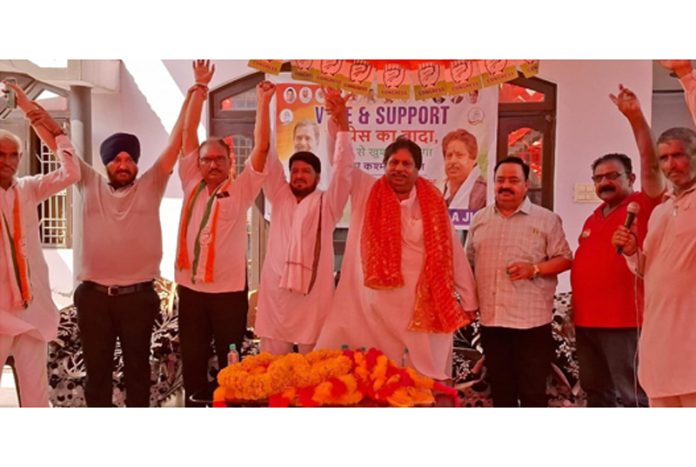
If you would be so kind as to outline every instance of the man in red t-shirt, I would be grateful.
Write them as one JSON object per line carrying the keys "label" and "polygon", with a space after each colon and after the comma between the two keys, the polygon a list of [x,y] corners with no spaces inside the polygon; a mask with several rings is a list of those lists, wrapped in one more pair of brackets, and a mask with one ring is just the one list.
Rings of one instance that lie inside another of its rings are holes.
{"label": "man in red t-shirt", "polygon": [[635,95],[628,89],[621,86],[618,96],[609,96],[630,123],[639,149],[641,161],[641,192],[634,192],[633,185],[636,178],[630,158],[623,154],[606,154],[593,162],[592,169],[596,193],[603,202],[586,220],[579,238],[579,244],[571,272],[571,283],[573,291],[573,309],[581,385],[587,394],[589,407],[647,406],[647,398],[638,384],[636,374],[636,347],[642,319],[643,301],[643,284],[630,272],[622,255],[618,254],[610,241],[614,231],[626,221],[628,203],[635,202],[641,207],[632,228],[641,245],[647,230],[647,222],[654,207],[660,203],[664,190],[664,182],[659,170],[649,127]]}

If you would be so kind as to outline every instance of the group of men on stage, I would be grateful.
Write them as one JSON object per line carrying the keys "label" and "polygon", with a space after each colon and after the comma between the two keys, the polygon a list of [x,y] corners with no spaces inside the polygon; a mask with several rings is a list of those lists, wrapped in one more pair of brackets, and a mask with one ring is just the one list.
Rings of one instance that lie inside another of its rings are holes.
{"label": "group of men on stage", "polygon": [[[641,157],[641,192],[634,192],[631,159],[622,154],[606,154],[592,164],[592,179],[602,203],[585,222],[574,261],[558,215],[531,202],[527,196],[530,167],[521,159],[511,156],[496,162],[494,173],[494,203],[478,209],[463,248],[448,218],[448,206],[462,183],[450,186],[447,195],[418,174],[423,164],[422,148],[408,138],[397,138],[384,151],[385,174],[377,179],[355,167],[346,97],[336,90],[324,91],[333,169],[327,190],[316,189],[323,169],[317,155],[301,149],[289,158],[289,181],[270,139],[270,105],[276,86],[267,80],[258,84],[254,146],[242,172],[233,175],[234,157],[224,139],[210,138],[199,144],[196,132],[215,66],[200,60],[193,63],[195,84],[188,90],[168,145],[152,167],[139,176],[140,141],[133,134],[115,133],[99,147],[107,178],[81,160],[58,124],[17,86],[7,82],[34,129],[61,161],[61,168],[46,175],[15,178],[22,151],[19,137],[0,131],[0,209],[3,217],[0,250],[0,362],[14,355],[24,406],[48,406],[47,343],[56,336],[58,313],[51,299],[46,266],[38,236],[37,204],[75,182],[83,197],[82,242],[75,302],[87,373],[86,394],[88,406],[111,406],[112,362],[117,338],[123,351],[127,406],[149,406],[151,332],[160,304],[152,285],[163,254],[158,207],[177,160],[184,197],[180,220],[175,272],[179,301],[179,331],[187,405],[195,405],[188,396],[207,391],[207,365],[212,342],[220,365],[225,365],[229,343],[241,349],[247,322],[246,213],[261,190],[272,206],[267,255],[262,269],[255,331],[261,339],[261,350],[278,354],[324,348],[377,347],[391,359],[408,364],[424,375],[445,381],[451,377],[453,332],[479,316],[487,373],[495,406],[547,406],[546,381],[553,355],[551,321],[558,273],[571,269],[581,383],[592,406],[646,405],[645,390],[652,406],[696,405],[696,355],[688,349],[696,340],[695,293],[688,280],[696,278],[696,132],[682,128],[665,131],[655,146],[635,95],[624,87],[612,100],[631,123]],[[350,197],[351,218],[340,280],[334,291],[333,231]],[[688,60],[663,63],[678,74],[696,117],[696,83]],[[475,159],[476,147],[464,132],[442,146],[445,158]],[[632,202],[641,208],[633,226],[623,226]],[[639,384],[635,376],[635,351],[641,325]],[[666,193],[664,176],[672,182],[674,192]],[[476,185],[486,186],[481,174],[476,172]]]}

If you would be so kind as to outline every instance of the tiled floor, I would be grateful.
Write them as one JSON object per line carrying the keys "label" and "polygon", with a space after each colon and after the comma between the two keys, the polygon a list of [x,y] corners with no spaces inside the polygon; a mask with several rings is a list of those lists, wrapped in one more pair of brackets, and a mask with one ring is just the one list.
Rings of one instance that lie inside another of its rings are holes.
{"label": "tiled floor", "polygon": [[2,368],[2,378],[0,382],[0,408],[5,407],[19,407],[13,375],[10,367],[6,366]]}

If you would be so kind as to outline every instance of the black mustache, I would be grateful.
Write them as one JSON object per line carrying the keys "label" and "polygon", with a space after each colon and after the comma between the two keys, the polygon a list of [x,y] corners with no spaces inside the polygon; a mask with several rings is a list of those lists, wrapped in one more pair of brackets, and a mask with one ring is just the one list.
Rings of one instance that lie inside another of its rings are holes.
{"label": "black mustache", "polygon": [[512,190],[503,188],[498,190],[498,194],[506,193],[513,194],[515,193]]}
{"label": "black mustache", "polygon": [[614,187],[610,186],[606,186],[599,189],[599,193],[610,192],[614,192],[616,191]]}

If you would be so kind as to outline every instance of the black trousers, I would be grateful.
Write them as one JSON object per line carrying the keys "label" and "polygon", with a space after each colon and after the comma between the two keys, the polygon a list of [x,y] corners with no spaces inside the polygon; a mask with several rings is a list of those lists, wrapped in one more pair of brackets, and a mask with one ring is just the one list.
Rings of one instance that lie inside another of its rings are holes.
{"label": "black trousers", "polygon": [[546,385],[554,350],[550,324],[530,329],[517,329],[480,326],[481,341],[484,352],[487,371],[487,379],[491,387],[493,403],[494,407],[548,407]]}
{"label": "black trousers", "polygon": [[160,300],[154,289],[150,289],[125,295],[114,296],[95,290],[84,284],[80,284],[75,291],[74,300],[77,310],[77,319],[86,367],[85,397],[88,407],[113,407],[113,368],[116,339],[120,341],[124,365],[124,377],[126,389],[126,405],[130,407],[148,407],[150,402],[151,373],[150,360],[151,338],[154,324],[160,309]]}
{"label": "black trousers", "polygon": [[202,405],[189,400],[193,394],[205,399],[211,396],[211,392],[216,383],[208,384],[208,362],[210,357],[211,341],[213,341],[219,369],[227,366],[227,355],[230,343],[235,343],[240,354],[246,329],[248,305],[247,289],[242,291],[222,293],[208,293],[198,292],[179,285],[178,290],[179,303],[178,316],[186,406],[193,407]]}
{"label": "black trousers", "polygon": [[637,361],[636,355],[639,330],[635,328],[593,328],[576,326],[576,343],[580,374],[580,383],[587,396],[588,407],[648,407],[648,399],[638,382],[636,373]]}

